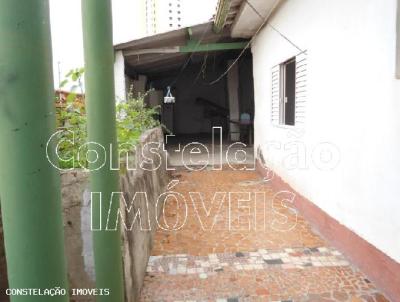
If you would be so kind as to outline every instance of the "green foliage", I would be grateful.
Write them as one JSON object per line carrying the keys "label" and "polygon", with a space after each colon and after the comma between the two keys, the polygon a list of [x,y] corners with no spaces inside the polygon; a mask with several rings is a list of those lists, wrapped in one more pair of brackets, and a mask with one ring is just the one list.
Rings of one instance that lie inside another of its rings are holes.
{"label": "green foliage", "polygon": [[149,91],[144,94],[139,94],[137,98],[134,98],[132,92],[129,93],[127,102],[122,102],[117,105],[117,131],[119,147],[121,151],[129,151],[129,146],[136,144],[141,134],[145,131],[160,125],[159,121],[154,118],[158,113],[158,107],[150,108],[145,105],[145,97],[151,92]]}
{"label": "green foliage", "polygon": [[[71,92],[67,93],[59,92],[56,96],[56,105],[57,127],[60,132],[57,137],[59,142],[58,149],[58,154],[61,159],[59,162],[59,167],[64,169],[81,167],[86,167],[87,163],[85,159],[85,145],[87,137],[86,126],[86,117],[83,94],[74,92],[78,89],[83,92],[81,80],[84,72],[83,68],[74,69],[67,73],[66,77],[60,85],[60,88],[70,85]],[[80,150],[80,154],[79,159],[83,158],[79,164],[78,160],[78,156],[79,146],[83,146]]]}
{"label": "green foliage", "polygon": [[[64,131],[59,132],[58,139],[60,143],[58,149],[59,153],[59,157],[63,159],[59,161],[59,167],[65,169],[69,168],[86,167],[87,163],[85,157],[86,150],[85,145],[87,139],[86,120],[84,109],[80,108],[79,102],[74,100],[74,101],[69,100],[65,107],[57,107],[57,112],[59,129]],[[78,163],[78,150],[80,153],[80,158],[84,158]],[[70,159],[74,157],[74,162]],[[79,149],[80,146],[84,146],[83,147]]]}
{"label": "green foliage", "polygon": [[84,72],[84,68],[77,68],[71,70],[67,73],[65,77],[66,77],[60,84],[60,89],[66,87],[68,83],[69,85],[70,83],[70,92],[67,97],[67,102],[71,102],[74,101],[77,95],[76,90],[80,89],[79,90],[79,94],[80,92],[83,96],[82,79]]}
{"label": "green foliage", "polygon": [[[82,168],[87,167],[86,152],[85,144],[87,140],[86,117],[83,95],[79,95],[75,93],[71,93],[63,100],[57,99],[57,122],[58,130],[61,130],[58,137],[59,143],[58,150],[58,154],[61,159],[59,162],[59,167],[64,169],[75,168]],[[127,101],[119,103],[116,108],[116,115],[117,137],[120,151],[127,152],[131,151],[133,145],[136,145],[142,133],[147,130],[161,125],[155,117],[158,113],[158,108],[150,108],[145,105],[145,98],[149,92],[134,98],[133,93],[129,93]],[[83,69],[77,69],[68,73],[68,78],[64,84],[79,82],[83,73]]]}

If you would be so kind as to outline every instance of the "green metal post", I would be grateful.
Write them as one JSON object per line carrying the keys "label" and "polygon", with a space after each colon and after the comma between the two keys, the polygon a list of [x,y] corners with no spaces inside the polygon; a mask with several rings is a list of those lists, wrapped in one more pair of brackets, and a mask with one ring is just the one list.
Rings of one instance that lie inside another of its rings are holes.
{"label": "green metal post", "polygon": [[[97,215],[93,216],[94,225],[98,225],[102,222],[103,231],[93,231],[96,280],[96,287],[110,289],[110,296],[99,296],[96,301],[105,302],[123,302],[124,296],[122,266],[121,239],[119,228],[115,231],[103,230],[106,221],[112,192],[119,192],[119,175],[118,171],[110,169],[110,161],[116,162],[117,150],[114,84],[114,74],[113,70],[114,58],[112,35],[112,21],[111,2],[107,0],[82,0],[82,12],[85,60],[85,77],[88,132],[88,141],[102,145],[107,151],[112,146],[112,157],[108,151],[105,165],[99,169],[98,163],[88,165],[91,169],[90,178],[91,192],[101,192],[102,203],[92,201],[93,213],[102,213],[101,221]],[[113,204],[112,211],[117,211],[119,202]],[[105,150],[97,149],[100,154]]]}
{"label": "green metal post", "polygon": [[31,289],[29,296],[13,296],[10,301],[30,301],[69,301],[68,294],[63,296],[39,296],[39,290],[43,291],[57,287],[67,289],[67,284],[60,188],[60,180],[58,172],[48,161],[46,155],[46,143],[55,130],[55,117],[51,43],[48,0],[31,0],[27,1],[1,0],[0,5],[0,181],[0,192],[9,283],[10,289]]}
{"label": "green metal post", "polygon": [[243,49],[247,47],[248,45],[248,41],[246,42],[242,42],[220,43],[214,43],[202,44],[198,41],[193,40],[189,40],[187,44],[179,47],[179,51],[183,53],[202,52],[220,51],[227,50]]}

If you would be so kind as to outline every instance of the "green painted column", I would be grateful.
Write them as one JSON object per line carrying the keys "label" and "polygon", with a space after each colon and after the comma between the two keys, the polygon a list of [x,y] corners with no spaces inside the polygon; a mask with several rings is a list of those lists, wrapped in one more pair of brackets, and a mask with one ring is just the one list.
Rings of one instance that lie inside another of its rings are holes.
{"label": "green painted column", "polygon": [[[120,302],[124,301],[121,246],[121,234],[118,227],[116,231],[104,230],[110,204],[111,192],[119,192],[119,172],[110,168],[110,161],[116,162],[117,148],[115,112],[114,77],[113,65],[114,61],[114,56],[112,36],[112,19],[111,2],[107,0],[82,0],[82,13],[85,60],[85,78],[88,131],[88,142],[95,142],[89,147],[100,154],[98,162],[89,164],[91,192],[101,192],[102,204],[97,200],[92,200],[93,218],[93,224],[97,226],[102,223],[102,231],[93,231],[96,281],[97,288],[110,288],[110,296],[98,296],[96,301],[105,302]],[[105,164],[101,166],[104,150],[95,144],[100,144],[107,152]],[[119,202],[115,202],[112,207],[111,212],[118,210]],[[112,148],[112,156],[110,159],[110,144]],[[95,213],[100,213],[101,209],[101,218]],[[92,157],[94,152],[89,152]]]}
{"label": "green painted column", "polygon": [[[51,43],[48,0],[31,0],[27,1],[1,0],[0,5],[0,181],[0,194],[2,211],[9,284],[12,289],[44,290],[56,287],[67,288],[67,279],[65,258],[59,172],[46,159],[46,143],[55,129],[55,117]],[[32,291],[30,296],[12,296],[11,301],[16,302],[69,301],[68,296],[40,296],[38,291]]]}

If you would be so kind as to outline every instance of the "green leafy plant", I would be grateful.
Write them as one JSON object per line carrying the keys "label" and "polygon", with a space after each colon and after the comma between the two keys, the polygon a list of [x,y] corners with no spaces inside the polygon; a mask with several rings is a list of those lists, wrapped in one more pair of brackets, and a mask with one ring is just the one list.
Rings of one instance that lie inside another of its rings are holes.
{"label": "green leafy plant", "polygon": [[[58,154],[61,159],[59,162],[59,167],[65,169],[87,167],[86,155],[87,149],[84,147],[87,140],[87,125],[84,94],[75,92],[67,93],[59,92],[56,97],[57,126],[60,131],[58,137],[59,142],[58,149]],[[139,94],[136,98],[131,90],[126,101],[119,102],[116,107],[116,115],[117,137],[120,151],[124,152],[128,152],[132,151],[132,146],[136,145],[142,133],[149,129],[160,126],[160,122],[156,118],[159,112],[159,107],[150,108],[146,106],[145,101],[146,96],[151,92],[149,91],[144,94]],[[69,84],[73,87],[81,87],[81,78],[83,74],[83,69],[76,69],[69,72],[66,79],[62,83],[64,86]],[[75,160],[68,160],[73,158]]]}
{"label": "green leafy plant", "polygon": [[149,129],[160,126],[160,122],[155,118],[159,111],[159,107],[148,108],[145,104],[145,97],[152,91],[149,91],[144,94],[140,94],[135,98],[131,89],[127,101],[118,103],[116,108],[117,114],[117,132],[119,147],[121,151],[130,151],[126,149],[131,145],[135,145],[143,132]]}
{"label": "green leafy plant", "polygon": [[[58,154],[61,159],[59,162],[59,167],[65,169],[71,168],[86,167],[87,163],[85,159],[78,163],[78,155],[79,147],[83,146],[80,150],[82,155],[86,151],[84,146],[87,140],[86,117],[82,84],[81,80],[84,72],[83,68],[70,70],[67,74],[65,80],[60,84],[60,88],[70,85],[71,92],[58,91],[56,95],[56,106],[57,126],[58,130],[61,130],[58,135],[59,144],[58,149]],[[79,89],[80,93],[75,92]],[[81,156],[80,158],[85,158],[85,156]],[[75,160],[70,160],[72,158]]]}
{"label": "green leafy plant", "polygon": [[76,93],[74,92],[79,89],[80,94],[83,94],[82,82],[82,78],[84,73],[84,68],[75,68],[77,69],[72,69],[65,75],[65,79],[60,83],[60,89],[64,88],[69,84],[70,84],[70,88],[68,89],[72,92],[69,95],[71,99],[72,100],[73,100]]}

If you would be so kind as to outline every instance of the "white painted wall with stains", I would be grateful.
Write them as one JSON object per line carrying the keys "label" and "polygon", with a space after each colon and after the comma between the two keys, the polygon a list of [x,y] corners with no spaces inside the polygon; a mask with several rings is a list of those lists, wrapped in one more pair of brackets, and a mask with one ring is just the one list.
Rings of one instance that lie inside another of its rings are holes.
{"label": "white painted wall with stains", "polygon": [[[331,216],[388,255],[400,263],[400,244],[398,239],[400,231],[400,184],[400,81],[395,78],[396,38],[396,0],[377,1],[373,0],[292,0],[284,1],[269,21],[272,25],[302,49],[307,51],[307,96],[304,125],[292,127],[275,126],[271,122],[271,68],[300,52],[267,24],[253,43],[255,95],[255,151],[259,147],[268,165],[295,189]],[[340,156],[337,166],[325,171],[323,160],[329,160],[329,153],[322,152],[321,143],[329,143],[332,151],[339,150]]]}

